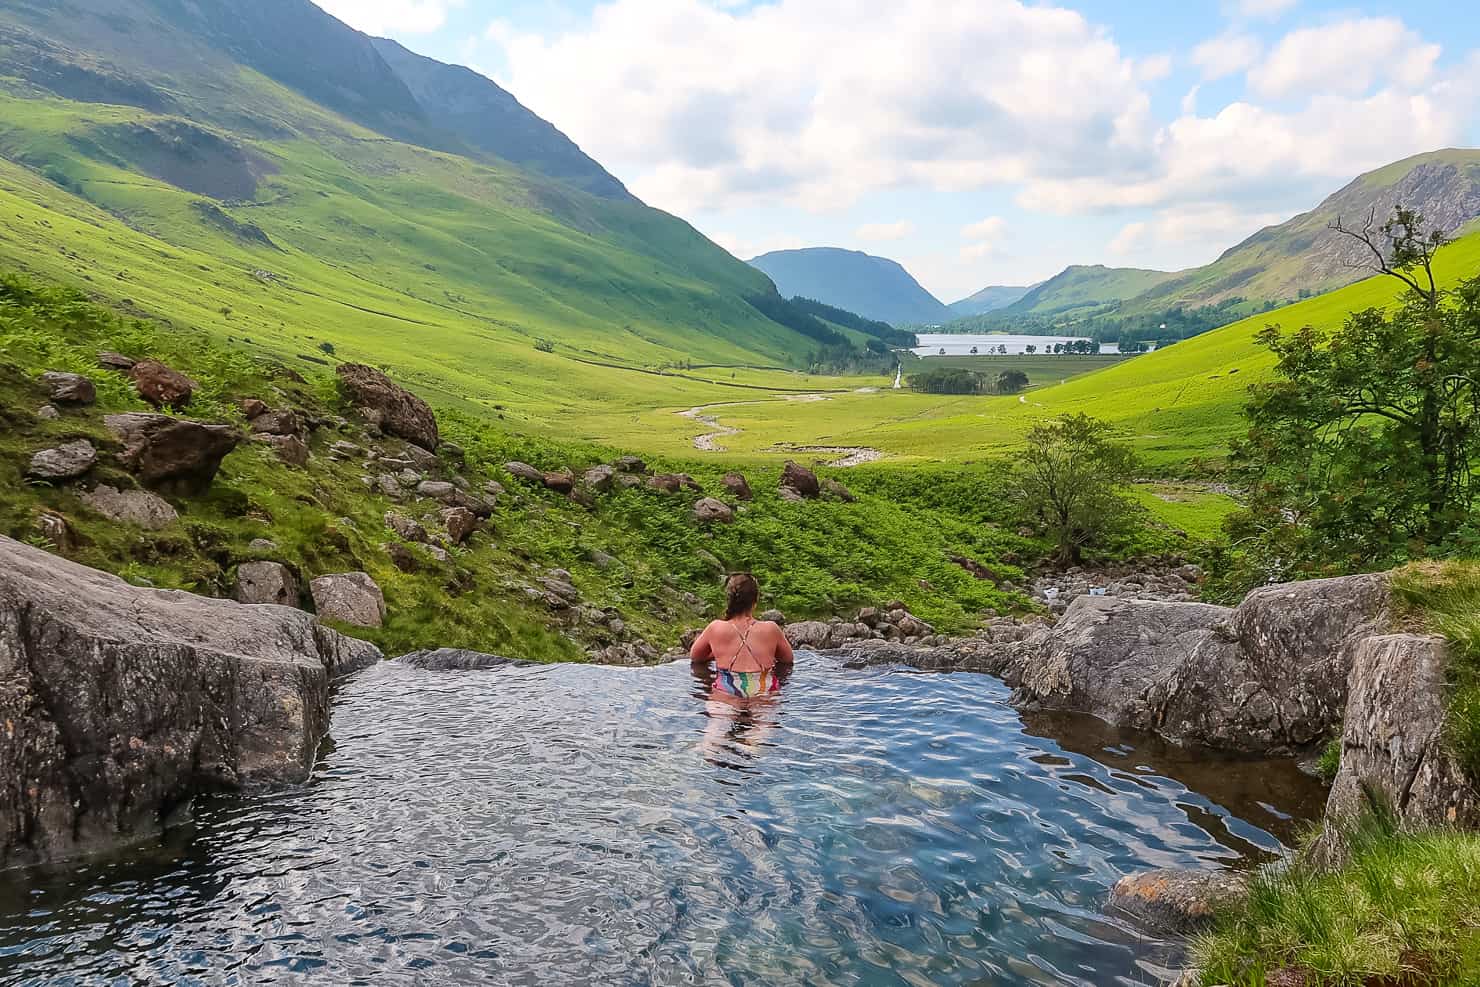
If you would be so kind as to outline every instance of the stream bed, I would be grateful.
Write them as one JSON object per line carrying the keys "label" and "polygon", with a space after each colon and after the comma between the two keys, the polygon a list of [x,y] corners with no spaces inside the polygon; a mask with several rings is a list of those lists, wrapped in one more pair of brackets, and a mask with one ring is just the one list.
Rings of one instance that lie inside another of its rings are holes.
{"label": "stream bed", "polygon": [[1177,948],[1102,910],[1109,888],[1121,875],[1149,867],[1251,865],[1274,856],[1322,806],[1323,790],[1289,763],[1222,761],[1116,731],[1088,717],[1025,717],[1006,704],[1007,688],[988,676],[845,670],[831,659],[806,655],[780,695],[748,710],[714,700],[685,663],[644,670],[564,665],[442,674],[386,663],[347,681],[335,699],[332,742],[310,784],[290,791],[198,798],[193,819],[146,845],[76,866],[0,873],[0,984],[369,984],[1154,984],[1181,959]]}

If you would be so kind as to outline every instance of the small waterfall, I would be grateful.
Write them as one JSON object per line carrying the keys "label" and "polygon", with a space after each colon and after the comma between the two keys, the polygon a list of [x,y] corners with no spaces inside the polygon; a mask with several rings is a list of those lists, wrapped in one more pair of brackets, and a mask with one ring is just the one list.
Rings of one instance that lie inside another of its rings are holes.
{"label": "small waterfall", "polygon": [[897,372],[896,379],[893,385],[893,389],[902,389],[902,363],[897,368]]}

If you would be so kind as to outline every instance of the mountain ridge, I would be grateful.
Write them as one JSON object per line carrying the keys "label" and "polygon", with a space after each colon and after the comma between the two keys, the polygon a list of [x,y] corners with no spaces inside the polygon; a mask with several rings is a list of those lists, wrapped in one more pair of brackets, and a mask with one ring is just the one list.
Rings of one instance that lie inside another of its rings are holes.
{"label": "mountain ridge", "polygon": [[750,259],[747,263],[770,277],[782,296],[808,298],[896,326],[903,326],[945,321],[950,318],[950,309],[929,292],[897,261],[859,251],[830,247],[809,247],[769,252]]}

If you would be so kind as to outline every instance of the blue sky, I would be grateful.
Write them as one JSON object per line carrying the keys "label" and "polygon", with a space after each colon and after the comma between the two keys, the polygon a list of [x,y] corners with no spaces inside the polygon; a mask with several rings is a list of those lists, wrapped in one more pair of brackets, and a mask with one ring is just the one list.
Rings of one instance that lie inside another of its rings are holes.
{"label": "blue sky", "polygon": [[1010,0],[546,0],[317,0],[360,30],[395,37],[416,51],[483,71],[572,137],[649,203],[676,213],[743,258],[770,249],[811,245],[843,246],[897,258],[945,302],[989,284],[1025,284],[1051,276],[1071,262],[1177,269],[1204,263],[1255,230],[1309,208],[1363,171],[1440,146],[1480,146],[1480,5],[1450,0],[1421,5],[1283,0],[1067,0],[1057,3]]}

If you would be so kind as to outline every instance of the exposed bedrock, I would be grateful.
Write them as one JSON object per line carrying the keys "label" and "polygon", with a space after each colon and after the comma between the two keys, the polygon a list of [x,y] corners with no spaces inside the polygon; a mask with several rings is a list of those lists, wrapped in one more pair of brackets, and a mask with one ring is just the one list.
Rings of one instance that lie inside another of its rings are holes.
{"label": "exposed bedrock", "polygon": [[47,861],[103,849],[150,834],[197,792],[300,782],[308,776],[327,726],[330,679],[380,660],[378,649],[324,628],[309,614],[279,606],[250,606],[178,592],[143,589],[10,539],[0,540],[0,867]]}

